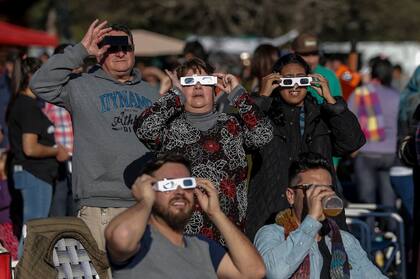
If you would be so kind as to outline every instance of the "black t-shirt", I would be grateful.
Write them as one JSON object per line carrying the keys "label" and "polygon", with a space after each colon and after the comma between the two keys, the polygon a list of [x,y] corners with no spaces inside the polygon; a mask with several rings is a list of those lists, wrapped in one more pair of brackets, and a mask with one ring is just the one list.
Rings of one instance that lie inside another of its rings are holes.
{"label": "black t-shirt", "polygon": [[39,143],[46,146],[55,146],[54,133],[54,125],[43,113],[37,100],[28,96],[21,94],[19,94],[10,111],[8,122],[9,130],[9,137],[11,146],[11,150],[13,154],[13,164],[22,166],[24,170],[45,181],[52,185],[57,174],[58,168],[58,163],[54,157],[42,158],[34,158],[26,156],[23,151],[22,136],[25,133],[37,134]]}

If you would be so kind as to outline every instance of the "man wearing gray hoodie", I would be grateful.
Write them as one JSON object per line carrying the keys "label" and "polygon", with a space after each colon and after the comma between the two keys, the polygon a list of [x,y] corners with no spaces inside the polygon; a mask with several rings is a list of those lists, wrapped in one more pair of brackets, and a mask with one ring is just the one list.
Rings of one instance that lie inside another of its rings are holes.
{"label": "man wearing gray hoodie", "polygon": [[[30,87],[39,98],[67,109],[72,115],[74,134],[73,177],[72,186],[79,217],[86,222],[98,244],[100,249],[105,250],[104,229],[112,218],[135,203],[130,191],[125,185],[123,175],[125,169],[128,165],[147,151],[146,147],[136,139],[132,127],[134,120],[143,110],[151,105],[158,98],[158,91],[142,80],[137,69],[133,69],[135,60],[132,34],[127,27],[120,25],[107,26],[107,22],[95,20],[90,26],[82,41],[74,46],[66,48],[63,54],[55,54],[36,72],[31,81]],[[95,56],[98,62],[88,73],[74,74],[72,70],[81,67],[88,56]]]}

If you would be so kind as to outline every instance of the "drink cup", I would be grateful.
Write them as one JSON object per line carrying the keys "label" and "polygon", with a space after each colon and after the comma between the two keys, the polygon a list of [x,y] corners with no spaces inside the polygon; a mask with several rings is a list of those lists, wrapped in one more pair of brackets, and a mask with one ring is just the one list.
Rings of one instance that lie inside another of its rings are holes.
{"label": "drink cup", "polygon": [[340,198],[336,195],[332,195],[334,196],[325,197],[322,201],[323,211],[326,216],[333,217],[339,215],[343,209],[344,204],[341,198]]}

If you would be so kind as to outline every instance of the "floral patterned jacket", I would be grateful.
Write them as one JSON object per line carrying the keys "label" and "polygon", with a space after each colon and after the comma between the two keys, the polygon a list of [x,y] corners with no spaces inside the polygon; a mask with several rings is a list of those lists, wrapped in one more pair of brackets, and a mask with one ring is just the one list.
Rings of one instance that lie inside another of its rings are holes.
{"label": "floral patterned jacket", "polygon": [[[238,116],[224,113],[217,113],[217,120],[215,125],[207,131],[201,131],[189,123],[186,119],[180,97],[171,91],[143,112],[135,121],[134,128],[136,135],[149,149],[156,151],[169,151],[183,154],[191,162],[192,176],[206,178],[213,182],[219,193],[220,204],[221,208],[231,221],[243,229],[247,207],[247,181],[248,167],[245,149],[257,149],[269,142],[273,137],[272,127],[269,120],[262,115],[253,101],[242,87],[238,86],[229,95],[231,102],[238,110]],[[202,234],[223,244],[223,239],[218,231],[200,208],[196,208],[184,233],[192,235]]]}

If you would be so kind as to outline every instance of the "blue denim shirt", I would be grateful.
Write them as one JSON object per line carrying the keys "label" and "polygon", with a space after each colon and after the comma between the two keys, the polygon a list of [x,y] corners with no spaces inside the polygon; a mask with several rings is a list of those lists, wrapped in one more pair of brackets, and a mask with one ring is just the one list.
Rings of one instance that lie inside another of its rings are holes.
{"label": "blue denim shirt", "polygon": [[[266,278],[273,279],[290,278],[304,260],[305,256],[309,253],[310,257],[310,279],[319,279],[323,263],[323,258],[320,252],[315,237],[323,225],[308,215],[298,228],[294,231],[285,240],[283,227],[276,224],[268,225],[263,227],[257,232],[254,243],[263,258],[267,271]],[[367,278],[371,279],[382,278],[387,278],[381,272],[368,258],[366,253],[360,245],[359,241],[349,233],[344,231],[340,231],[345,249],[348,256],[351,267],[350,274],[350,278]],[[327,235],[325,238],[327,246],[331,252],[331,240]]]}

